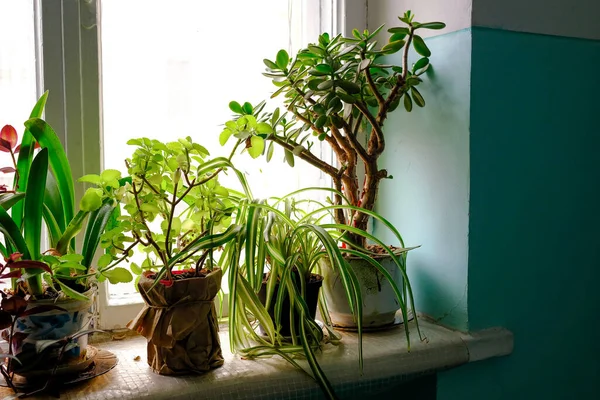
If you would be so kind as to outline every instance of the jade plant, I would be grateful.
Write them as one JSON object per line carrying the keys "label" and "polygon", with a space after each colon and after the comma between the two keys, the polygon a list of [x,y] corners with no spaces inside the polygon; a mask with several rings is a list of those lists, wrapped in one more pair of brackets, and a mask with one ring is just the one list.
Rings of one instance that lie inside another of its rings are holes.
{"label": "jade plant", "polygon": [[[418,23],[409,10],[400,19],[404,26],[390,28],[385,46],[379,47],[376,39],[384,25],[372,31],[354,29],[351,37],[320,35],[317,43],[310,44],[292,57],[284,50],[279,51],[274,60],[265,59],[266,71],[263,75],[271,79],[277,89],[271,97],[283,97],[284,113],[278,108],[271,112],[264,111],[264,101],[254,107],[249,103],[241,104],[232,100],[229,106],[236,116],[226,126],[219,138],[222,145],[232,138],[253,158],[264,155],[269,162],[276,146],[284,150],[284,158],[292,167],[298,157],[331,177],[337,193],[332,202],[342,205],[344,194],[350,204],[368,210],[374,210],[381,180],[393,178],[378,162],[386,147],[386,135],[398,135],[398,129],[390,132],[383,127],[390,114],[401,107],[410,113],[414,106],[425,107],[425,100],[418,88],[430,66],[431,52],[419,32],[428,29],[442,29],[446,25],[441,22]],[[366,230],[370,217],[359,209],[350,212],[339,208],[335,213],[336,223]],[[324,142],[332,149],[336,159],[331,163],[316,150],[318,141]],[[365,247],[365,238],[349,232],[350,242],[357,247]],[[418,56],[414,63],[409,62],[412,47]],[[394,63],[396,52],[401,54],[399,63]]]}
{"label": "jade plant", "polygon": [[173,281],[173,270],[190,270],[198,277],[203,269],[210,270],[217,267],[213,251],[236,236],[240,228],[232,223],[233,199],[243,195],[221,185],[217,177],[225,169],[234,169],[226,158],[207,159],[209,152],[189,137],[165,143],[149,138],[131,139],[126,143],[135,147],[132,156],[125,161],[131,181],[126,184],[124,193],[119,199],[123,205],[124,214],[117,218],[117,223],[103,235],[102,244],[119,262],[133,256],[137,247],[143,257],[141,263],[130,261],[131,271],[138,275],[151,270],[156,272],[155,284],[159,282],[169,286]]}
{"label": "jade plant", "polygon": [[[48,96],[47,91],[38,101],[25,125],[25,130],[19,145],[17,131],[11,124],[3,127],[0,136],[0,150],[10,154],[13,165],[2,167],[2,173],[14,173],[14,183],[12,188],[3,187],[0,196],[0,230],[4,236],[4,244],[0,245],[0,252],[5,258],[18,257],[22,264],[14,264],[31,267],[13,270],[13,289],[16,294],[29,295],[39,299],[49,295],[54,297],[62,295],[81,300],[89,300],[84,293],[90,289],[94,281],[109,279],[114,283],[131,281],[132,275],[125,269],[110,269],[111,256],[102,256],[96,264],[94,258],[102,234],[115,209],[117,203],[112,198],[114,192],[118,191],[122,184],[111,171],[106,171],[94,187],[87,189],[79,204],[78,211],[75,203],[74,182],[68,159],[58,137],[50,125],[40,118]],[[43,221],[48,234],[48,247],[43,250]],[[75,238],[83,230],[82,242],[77,246]],[[40,148],[39,152],[34,151],[36,147]]]}

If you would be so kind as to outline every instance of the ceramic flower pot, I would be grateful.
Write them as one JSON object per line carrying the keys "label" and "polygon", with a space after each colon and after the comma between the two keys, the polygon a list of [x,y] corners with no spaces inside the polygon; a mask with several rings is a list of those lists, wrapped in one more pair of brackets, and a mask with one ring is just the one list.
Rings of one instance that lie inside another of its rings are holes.
{"label": "ceramic flower pot", "polygon": [[[364,260],[354,257],[347,257],[348,262],[360,282],[361,292],[363,302],[362,307],[363,314],[362,319],[363,329],[380,329],[401,321],[396,321],[396,314],[400,307],[398,300],[389,282],[377,269]],[[334,326],[349,330],[357,330],[357,325],[355,318],[350,309],[343,285],[338,271],[332,269],[329,265],[328,260],[324,260],[321,264],[324,277],[323,289],[329,313]],[[372,256],[389,272],[397,286],[402,289],[402,275],[390,255],[383,255]]]}
{"label": "ceramic flower pot", "polygon": [[[323,277],[312,273],[311,278],[306,287],[306,295],[304,300],[306,301],[309,311],[310,317],[314,320],[316,313],[318,302],[319,291],[323,283]],[[290,319],[290,315],[289,311],[290,307],[289,297],[286,295],[282,304],[281,325],[280,334],[285,337],[291,337]],[[279,284],[276,284],[273,295],[273,299],[271,302],[267,311],[273,322],[275,323],[275,303],[279,290]],[[267,292],[266,287],[266,280],[263,280],[263,284],[257,295],[264,306],[266,303]],[[299,327],[300,321],[300,315],[295,312],[294,321],[295,327]],[[261,326],[261,332],[264,333]]]}

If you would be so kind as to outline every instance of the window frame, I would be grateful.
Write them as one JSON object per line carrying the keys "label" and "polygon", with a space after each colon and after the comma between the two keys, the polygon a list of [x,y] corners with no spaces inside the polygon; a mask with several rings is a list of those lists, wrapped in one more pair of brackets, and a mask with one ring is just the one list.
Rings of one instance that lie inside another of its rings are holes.
{"label": "window frame", "polygon": [[[34,5],[36,20],[38,58],[38,96],[46,90],[50,90],[51,98],[45,110],[45,118],[54,128],[64,146],[71,165],[73,176],[77,177],[101,171],[103,162],[102,110],[101,53],[101,0],[69,0],[47,1],[35,0]],[[298,0],[303,2],[303,16],[318,14],[317,18],[305,23],[302,37],[312,40],[322,31],[348,34],[346,26],[366,26],[367,16],[367,0]],[[97,298],[99,314],[99,327],[105,329],[124,328],[126,323],[141,309],[142,299],[133,303],[125,299],[109,303],[107,286],[105,282],[100,284]],[[77,185],[75,190],[76,202],[80,199],[85,189],[84,185]]]}

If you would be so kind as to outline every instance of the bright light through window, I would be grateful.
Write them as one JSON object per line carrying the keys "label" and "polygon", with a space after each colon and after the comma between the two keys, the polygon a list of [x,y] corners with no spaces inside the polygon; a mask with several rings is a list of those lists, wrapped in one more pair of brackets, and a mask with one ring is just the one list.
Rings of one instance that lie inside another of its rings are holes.
{"label": "bright light through window", "polygon": [[[148,137],[168,142],[188,135],[211,151],[212,156],[228,156],[231,147],[222,148],[217,141],[223,123],[232,117],[227,104],[233,100],[255,104],[269,97],[275,88],[269,80],[261,75],[264,70],[263,58],[274,59],[278,49],[285,49],[291,53],[314,38],[303,38],[304,9],[302,1],[268,0],[227,0],[212,2],[193,0],[178,0],[165,3],[124,0],[103,0],[101,33],[104,151],[104,167],[125,171],[124,160],[130,155],[132,147],[124,144],[129,138]],[[269,163],[251,160],[247,154],[238,155],[233,162],[247,174],[255,197],[282,195],[301,187],[322,185],[326,182],[317,170],[299,161],[293,170],[282,162],[283,152]],[[122,297],[134,289],[131,284],[109,285],[110,298]],[[223,185],[234,181],[222,180]]]}
{"label": "bright light through window", "polygon": [[[34,27],[34,15],[33,0],[1,0],[0,5],[0,128],[7,124],[14,125],[21,139],[24,129],[23,123],[28,119],[30,112],[36,101],[36,73]],[[8,153],[0,152],[0,167],[12,166],[12,161]],[[13,178],[12,174],[0,173],[0,183],[12,187]]]}
{"label": "bright light through window", "polygon": [[[0,5],[0,129],[7,124],[14,126],[21,139],[24,129],[23,123],[27,120],[30,112],[36,101],[36,76],[34,16],[33,0],[1,0]],[[0,173],[0,185],[6,185],[9,190],[13,187],[13,174]],[[7,167],[14,166],[9,153],[0,152],[0,167]],[[0,282],[0,289],[10,285],[10,279]]]}

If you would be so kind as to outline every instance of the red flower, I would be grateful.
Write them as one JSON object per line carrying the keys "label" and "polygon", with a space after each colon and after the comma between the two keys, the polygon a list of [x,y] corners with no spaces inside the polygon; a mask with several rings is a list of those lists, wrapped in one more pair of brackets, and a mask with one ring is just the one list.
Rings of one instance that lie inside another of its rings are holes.
{"label": "red flower", "polygon": [[18,261],[24,255],[21,253],[16,252],[11,254],[10,255],[10,256],[5,258],[6,263],[10,263]]}
{"label": "red flower", "polygon": [[18,139],[18,135],[14,127],[10,125],[5,125],[0,132],[0,151],[9,152],[17,146]]}

